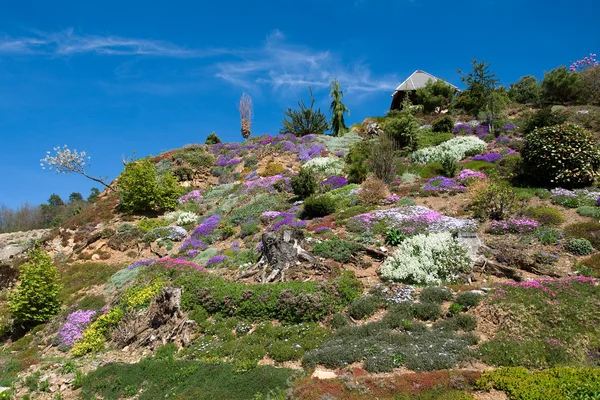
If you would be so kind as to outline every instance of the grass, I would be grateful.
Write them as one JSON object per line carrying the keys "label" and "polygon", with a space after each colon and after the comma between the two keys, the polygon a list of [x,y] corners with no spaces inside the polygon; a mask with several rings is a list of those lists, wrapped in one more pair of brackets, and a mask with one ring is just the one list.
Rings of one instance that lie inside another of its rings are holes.
{"label": "grass", "polygon": [[95,262],[93,263],[76,263],[59,267],[60,281],[63,286],[60,295],[61,300],[69,305],[73,304],[79,297],[73,295],[81,290],[89,287],[106,283],[113,274],[123,267],[121,266]]}
{"label": "grass", "polygon": [[195,361],[173,360],[146,359],[136,364],[110,364],[99,368],[83,378],[81,399],[93,399],[100,397],[106,400],[114,400],[134,397],[140,400],[161,400],[167,398],[225,400],[248,400],[267,395],[274,390],[287,388],[289,380],[293,374],[292,370],[267,366],[260,366],[245,372],[236,372],[231,364],[212,364]]}

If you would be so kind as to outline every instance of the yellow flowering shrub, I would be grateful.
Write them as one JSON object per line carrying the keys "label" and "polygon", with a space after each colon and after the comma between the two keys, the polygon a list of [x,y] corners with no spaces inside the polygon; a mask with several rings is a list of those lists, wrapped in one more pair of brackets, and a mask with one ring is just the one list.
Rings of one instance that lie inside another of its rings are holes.
{"label": "yellow flowering shrub", "polygon": [[164,281],[156,280],[146,286],[132,286],[123,295],[121,302],[122,307],[127,311],[129,311],[145,307],[149,304],[153,297],[157,295],[161,291],[164,286]]}
{"label": "yellow flowering shrub", "polygon": [[106,336],[110,328],[116,326],[122,319],[124,314],[123,309],[119,307],[115,307],[106,314],[102,315],[95,321],[83,332],[82,337],[76,341],[71,351],[74,356],[81,356],[91,352],[96,352],[102,350],[104,347]]}

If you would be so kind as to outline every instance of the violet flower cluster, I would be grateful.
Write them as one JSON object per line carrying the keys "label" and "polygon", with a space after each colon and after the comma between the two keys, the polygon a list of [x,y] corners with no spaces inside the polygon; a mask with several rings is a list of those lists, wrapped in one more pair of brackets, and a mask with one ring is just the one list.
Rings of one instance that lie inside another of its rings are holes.
{"label": "violet flower cluster", "polygon": [[194,190],[178,198],[178,201],[180,204],[192,202],[198,203],[201,202],[204,198],[201,194],[200,190]]}
{"label": "violet flower cluster", "polygon": [[333,175],[328,177],[320,183],[320,185],[323,189],[328,190],[332,190],[340,188],[348,184],[348,180],[346,178],[339,176],[338,176]]}
{"label": "violet flower cluster", "polygon": [[518,153],[514,150],[509,148],[507,148],[497,152],[492,152],[482,155],[477,155],[472,158],[475,161],[483,161],[491,163],[495,162],[505,157],[516,154]]}
{"label": "violet flower cluster", "polygon": [[325,226],[320,226],[314,229],[314,233],[316,233],[318,234],[331,231],[331,229],[329,227]]}
{"label": "violet flower cluster", "polygon": [[493,221],[491,228],[491,233],[500,235],[508,233],[521,233],[532,232],[539,226],[539,222],[529,218],[522,218],[520,219],[514,219],[499,221]]}
{"label": "violet flower cluster", "polygon": [[83,332],[87,326],[91,323],[93,318],[96,314],[96,310],[78,310],[68,314],[66,323],[58,330],[58,335],[60,343],[59,346],[71,347],[77,339],[81,338]]}
{"label": "violet flower cluster", "polygon": [[205,267],[208,268],[209,266],[213,266],[221,263],[227,259],[227,256],[223,255],[218,255],[216,256],[211,258],[206,262]]}
{"label": "violet flower cluster", "polygon": [[485,179],[487,176],[483,173],[479,171],[474,171],[469,169],[465,169],[460,171],[457,177],[457,181],[462,183],[466,181],[470,181],[480,179]]}
{"label": "violet flower cluster", "polygon": [[386,199],[386,204],[393,204],[397,203],[402,199],[396,194],[390,194]]}
{"label": "violet flower cluster", "polygon": [[245,192],[246,193],[259,189],[267,190],[270,193],[274,193],[277,191],[274,187],[275,183],[280,182],[285,185],[286,189],[290,184],[290,179],[280,174],[267,177],[263,177],[255,180],[243,182],[246,187]]}
{"label": "violet flower cluster", "polygon": [[189,250],[204,250],[208,247],[203,240],[207,236],[211,234],[216,229],[219,224],[222,217],[218,213],[205,219],[202,224],[195,228],[191,235],[185,240],[180,248],[179,252],[185,252]]}
{"label": "violet flower cluster", "polygon": [[149,259],[147,260],[137,261],[131,264],[126,267],[128,269],[133,269],[138,267],[150,265],[156,261],[156,259]]}
{"label": "violet flower cluster", "polygon": [[452,133],[457,134],[473,134],[473,131],[471,126],[466,124],[461,123],[457,123],[459,124],[456,124],[454,129],[452,132]]}
{"label": "violet flower cluster", "polygon": [[461,219],[445,216],[438,212],[422,206],[401,206],[385,210],[378,210],[368,213],[358,215],[352,218],[363,230],[370,231],[376,223],[383,223],[388,228],[394,228],[399,230],[406,235],[413,235],[421,233],[457,232],[464,231],[474,231],[478,228],[475,220],[465,219]]}
{"label": "violet flower cluster", "polygon": [[457,192],[466,191],[466,186],[462,185],[455,180],[454,179],[441,176],[437,176],[429,180],[424,186],[424,190],[428,192],[446,192],[448,193],[453,192]]}
{"label": "violet flower cluster", "polygon": [[268,211],[261,213],[261,220],[266,223],[273,222],[269,229],[270,231],[277,231],[280,227],[284,226],[288,226],[294,228],[305,228],[307,224],[305,221],[299,220],[295,214],[287,212]]}

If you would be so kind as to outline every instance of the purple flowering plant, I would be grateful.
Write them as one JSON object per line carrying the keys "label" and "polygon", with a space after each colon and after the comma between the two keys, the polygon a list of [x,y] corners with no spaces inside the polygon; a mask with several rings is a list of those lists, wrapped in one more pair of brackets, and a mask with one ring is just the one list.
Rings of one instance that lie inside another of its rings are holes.
{"label": "purple flowering plant", "polygon": [[335,176],[333,175],[328,177],[320,183],[321,188],[325,191],[328,191],[340,188],[348,184],[348,180],[346,178],[339,176]]}
{"label": "purple flowering plant", "polygon": [[82,334],[86,327],[90,325],[97,312],[94,310],[78,310],[69,314],[65,323],[59,330],[58,333],[59,348],[64,349],[73,346],[76,340],[82,337]]}
{"label": "purple flowering plant", "polygon": [[459,123],[457,124],[456,124],[454,129],[452,132],[452,133],[457,134],[473,134],[473,130],[471,126],[467,124]]}
{"label": "purple flowering plant", "polygon": [[512,219],[500,221],[493,221],[490,229],[491,233],[500,235],[510,233],[525,233],[534,231],[539,225],[539,222],[529,218],[521,218],[519,219]]}
{"label": "purple flowering plant", "polygon": [[211,258],[206,262],[205,267],[208,268],[209,266],[213,266],[217,264],[219,264],[223,262],[227,259],[227,256],[223,255],[218,255]]}
{"label": "purple flowering plant", "polygon": [[424,188],[425,192],[431,192],[440,193],[444,192],[449,193],[461,192],[466,190],[466,187],[455,180],[454,179],[441,176],[438,176],[431,179],[425,183]]}

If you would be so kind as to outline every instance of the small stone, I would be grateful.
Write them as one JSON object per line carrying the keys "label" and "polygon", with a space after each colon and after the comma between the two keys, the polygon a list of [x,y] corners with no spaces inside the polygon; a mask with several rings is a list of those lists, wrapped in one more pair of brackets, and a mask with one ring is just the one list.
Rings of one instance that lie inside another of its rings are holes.
{"label": "small stone", "polygon": [[313,378],[325,380],[330,379],[334,379],[338,376],[335,372],[331,371],[319,370],[315,370],[312,375],[311,377]]}
{"label": "small stone", "polygon": [[100,256],[97,254],[93,254],[91,258],[91,261],[96,261],[100,260]]}

